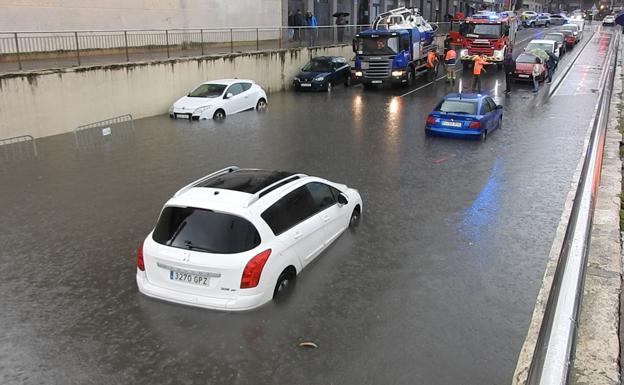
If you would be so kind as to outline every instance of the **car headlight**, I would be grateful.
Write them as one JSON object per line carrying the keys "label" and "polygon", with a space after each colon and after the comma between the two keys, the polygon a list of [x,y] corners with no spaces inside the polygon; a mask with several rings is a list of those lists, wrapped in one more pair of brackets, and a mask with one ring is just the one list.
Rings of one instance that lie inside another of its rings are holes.
{"label": "car headlight", "polygon": [[391,75],[394,77],[398,77],[403,76],[404,72],[405,71],[399,70],[394,70],[396,71],[392,71]]}
{"label": "car headlight", "polygon": [[494,58],[498,59],[502,59],[504,55],[504,51],[502,50],[494,50],[493,53]]}
{"label": "car headlight", "polygon": [[468,56],[468,51],[467,49],[464,49],[460,50],[460,56]]}
{"label": "car headlight", "polygon": [[300,78],[298,77],[294,77],[294,81],[299,82],[300,80]]}
{"label": "car headlight", "polygon": [[578,32],[573,32],[573,35],[576,36],[578,35]]}
{"label": "car headlight", "polygon": [[363,72],[361,71],[355,71],[354,75],[357,77],[361,77],[363,76]]}
{"label": "car headlight", "polygon": [[322,82],[326,79],[325,78],[324,76],[316,76],[318,77],[314,78],[314,81],[321,82]]}
{"label": "car headlight", "polygon": [[210,105],[206,106],[203,106],[198,108],[193,111],[193,115],[200,115],[204,112],[208,110],[213,107]]}

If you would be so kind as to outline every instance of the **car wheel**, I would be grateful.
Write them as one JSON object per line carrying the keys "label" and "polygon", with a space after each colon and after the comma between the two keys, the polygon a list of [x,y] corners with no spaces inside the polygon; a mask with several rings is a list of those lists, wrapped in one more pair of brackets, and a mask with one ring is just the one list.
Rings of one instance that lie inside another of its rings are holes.
{"label": "car wheel", "polygon": [[530,26],[531,28],[535,28],[535,23],[531,23]]}
{"label": "car wheel", "polygon": [[550,23],[548,22],[546,22],[545,27],[548,28],[550,27]]}
{"label": "car wheel", "polygon": [[293,267],[289,267],[282,272],[278,278],[274,289],[273,298],[278,300],[281,298],[294,288],[296,280],[296,273]]}
{"label": "car wheel", "polygon": [[483,130],[480,135],[479,137],[480,141],[485,142],[487,138],[487,130]]}
{"label": "car wheel", "polygon": [[344,86],[346,87],[350,87],[352,83],[352,80],[350,74],[349,74],[345,77]]}
{"label": "car wheel", "polygon": [[499,119],[498,124],[498,128],[501,129],[503,128],[503,123],[502,125],[503,120],[502,119],[502,115]]}
{"label": "car wheel", "polygon": [[224,111],[225,110],[219,109],[216,111],[215,112],[213,116],[213,119],[218,121],[223,120],[225,119],[226,115]]}
{"label": "car wheel", "polygon": [[264,98],[260,98],[262,99],[259,99],[256,105],[256,110],[262,112],[266,111],[267,107],[267,103],[265,99]]}
{"label": "car wheel", "polygon": [[327,92],[331,92],[333,87],[331,81],[328,81],[326,88]]}
{"label": "car wheel", "polygon": [[349,223],[349,227],[353,228],[354,227],[358,227],[361,216],[360,207],[358,206],[356,206],[353,211],[351,215]]}

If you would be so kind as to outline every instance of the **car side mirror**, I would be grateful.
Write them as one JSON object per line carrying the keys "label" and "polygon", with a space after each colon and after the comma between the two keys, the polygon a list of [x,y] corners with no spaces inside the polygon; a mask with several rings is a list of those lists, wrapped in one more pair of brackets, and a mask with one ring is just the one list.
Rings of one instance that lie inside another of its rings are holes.
{"label": "car side mirror", "polygon": [[338,197],[338,202],[340,205],[344,205],[348,204],[348,200],[346,196],[342,193],[340,193]]}
{"label": "car side mirror", "polygon": [[496,109],[499,110],[503,109],[503,105],[498,105],[497,104]]}
{"label": "car side mirror", "polygon": [[224,99],[229,99],[233,97],[234,96],[233,93],[229,92],[225,95]]}

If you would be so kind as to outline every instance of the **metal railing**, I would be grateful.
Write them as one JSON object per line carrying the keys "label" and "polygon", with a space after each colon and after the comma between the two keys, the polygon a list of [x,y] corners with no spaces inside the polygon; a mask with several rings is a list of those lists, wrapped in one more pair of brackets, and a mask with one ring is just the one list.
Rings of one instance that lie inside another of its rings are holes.
{"label": "metal railing", "polygon": [[104,143],[117,142],[124,142],[126,143],[134,141],[134,133],[135,129],[134,120],[131,114],[127,114],[108,119],[79,126],[73,130],[75,148],[78,150],[82,148],[98,146]]}
{"label": "metal railing", "polygon": [[610,101],[612,92],[620,35],[616,34],[605,60],[605,69],[601,77],[601,85],[598,103],[592,123],[592,130],[575,198],[566,232],[540,329],[526,384],[531,385],[561,385],[567,383],[570,363],[572,358],[576,333],[576,324],[578,319],[591,233],[591,226],[600,176]]}
{"label": "metal railing", "polygon": [[[367,25],[350,25],[340,26],[332,25],[314,27],[263,27],[212,29],[121,30],[39,32],[0,32],[0,72],[4,72],[112,63],[189,57],[240,52],[341,44],[350,44],[355,34],[371,27]],[[445,34],[449,29],[450,23],[435,23],[438,27],[438,34]]]}
{"label": "metal railing", "polygon": [[0,160],[5,161],[10,161],[21,160],[34,157],[38,157],[36,142],[33,136],[29,135],[22,135],[22,136],[0,139]]}

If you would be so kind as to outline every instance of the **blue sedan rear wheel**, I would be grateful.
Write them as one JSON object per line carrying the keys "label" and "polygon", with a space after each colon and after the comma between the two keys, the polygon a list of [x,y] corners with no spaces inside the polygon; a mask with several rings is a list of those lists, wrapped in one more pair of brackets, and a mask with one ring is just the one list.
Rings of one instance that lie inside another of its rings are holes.
{"label": "blue sedan rear wheel", "polygon": [[487,130],[483,130],[480,135],[479,138],[482,142],[486,141],[487,137]]}

